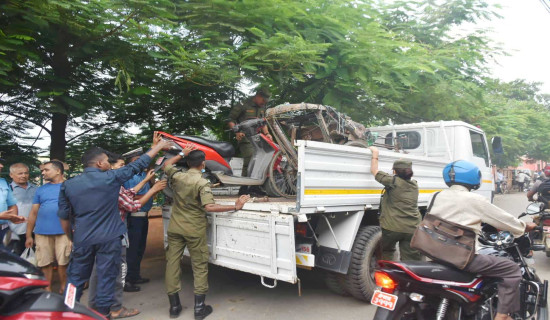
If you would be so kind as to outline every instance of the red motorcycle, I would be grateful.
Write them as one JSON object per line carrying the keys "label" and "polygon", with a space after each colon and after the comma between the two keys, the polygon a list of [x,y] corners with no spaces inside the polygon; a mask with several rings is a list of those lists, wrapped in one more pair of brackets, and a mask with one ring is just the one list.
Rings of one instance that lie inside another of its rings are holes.
{"label": "red motorcycle", "polygon": [[[173,135],[163,132],[159,132],[164,138],[172,140],[175,144],[178,151],[182,149],[188,144],[194,145],[198,150],[202,150],[206,156],[206,171],[204,176],[215,186],[220,185],[234,185],[262,187],[270,197],[292,196],[293,194],[283,171],[286,166],[286,159],[279,150],[278,145],[261,133],[260,129],[268,124],[265,119],[249,119],[231,128],[235,132],[243,132],[253,147],[254,151],[248,166],[247,177],[233,175],[233,169],[230,164],[231,159],[235,154],[235,150],[232,144],[228,142],[213,141],[197,136]],[[158,161],[156,165],[161,165],[163,161],[175,155],[168,153]],[[183,162],[176,165],[185,169],[187,165]],[[165,191],[170,196],[170,191],[168,187]]]}
{"label": "red motorcycle", "polygon": [[48,292],[42,289],[49,285],[41,271],[30,263],[21,258],[11,254],[0,248],[0,318],[6,320],[49,319],[98,320],[107,319],[95,311],[75,301],[73,310],[64,304],[64,296],[52,292]]}
{"label": "red motorcycle", "polygon": [[[378,261],[379,267],[374,274],[377,285],[381,290],[376,290],[371,300],[372,305],[379,306],[373,320],[428,319],[446,320],[450,319],[463,320],[491,320],[495,317],[498,300],[497,287],[498,279],[476,275],[448,266],[434,262],[408,261],[404,262]],[[528,265],[524,257],[528,255],[532,248],[530,238],[526,235],[516,239],[508,232],[502,232],[482,233],[479,238],[481,243],[485,245],[478,253],[509,258],[520,266],[522,277],[520,287],[521,309],[519,313],[513,315],[513,319],[518,320],[548,320],[547,298],[548,280],[541,281],[535,270]]]}

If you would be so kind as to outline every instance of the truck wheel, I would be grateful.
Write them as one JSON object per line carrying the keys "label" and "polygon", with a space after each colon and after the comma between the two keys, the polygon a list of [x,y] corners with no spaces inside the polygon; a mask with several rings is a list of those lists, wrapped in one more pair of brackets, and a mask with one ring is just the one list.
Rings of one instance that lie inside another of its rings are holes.
{"label": "truck wheel", "polygon": [[347,273],[345,276],[345,287],[347,292],[357,299],[369,302],[376,287],[374,279],[374,270],[376,266],[376,261],[381,255],[380,243],[382,235],[380,227],[376,226],[362,226],[359,229],[352,248],[352,255],[350,265]]}
{"label": "truck wheel", "polygon": [[329,271],[325,271],[324,274],[325,283],[330,290],[334,293],[344,296],[349,296],[350,294],[346,291],[345,284],[345,280],[341,274],[338,274],[334,272]]}

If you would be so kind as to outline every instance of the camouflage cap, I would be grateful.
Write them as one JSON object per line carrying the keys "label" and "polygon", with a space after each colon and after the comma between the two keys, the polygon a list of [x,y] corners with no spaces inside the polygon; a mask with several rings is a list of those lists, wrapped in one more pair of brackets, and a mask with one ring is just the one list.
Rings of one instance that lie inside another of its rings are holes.
{"label": "camouflage cap", "polygon": [[408,160],[400,159],[394,162],[392,170],[393,169],[403,169],[412,168],[412,161]]}
{"label": "camouflage cap", "polygon": [[269,99],[271,97],[271,93],[269,89],[266,87],[260,87],[256,92],[256,94],[261,96],[265,98],[265,99]]}

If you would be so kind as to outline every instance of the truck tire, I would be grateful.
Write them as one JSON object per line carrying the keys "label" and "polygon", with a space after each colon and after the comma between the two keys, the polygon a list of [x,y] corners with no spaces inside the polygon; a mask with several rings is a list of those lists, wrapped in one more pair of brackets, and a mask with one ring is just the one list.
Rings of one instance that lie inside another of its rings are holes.
{"label": "truck tire", "polygon": [[342,296],[348,296],[350,295],[347,291],[345,287],[345,280],[341,274],[338,274],[334,272],[329,271],[325,271],[324,273],[324,277],[325,283],[327,286],[332,292]]}
{"label": "truck tire", "polygon": [[345,285],[346,291],[356,299],[369,302],[376,287],[374,279],[374,271],[377,259],[381,256],[380,243],[382,235],[380,227],[376,226],[363,226],[359,228],[352,249],[352,255],[349,268],[345,278]]}

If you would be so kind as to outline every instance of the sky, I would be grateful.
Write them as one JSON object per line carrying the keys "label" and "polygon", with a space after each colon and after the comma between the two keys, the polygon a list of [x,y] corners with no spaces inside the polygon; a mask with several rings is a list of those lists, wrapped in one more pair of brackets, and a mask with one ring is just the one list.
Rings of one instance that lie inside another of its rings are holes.
{"label": "sky", "polygon": [[[550,33],[550,12],[546,10],[540,0],[489,0],[489,4],[500,4],[503,8],[497,12],[504,18],[478,24],[478,28],[488,28],[491,32],[490,36],[508,52],[509,56],[499,57],[497,63],[491,63],[490,67],[494,77],[507,81],[511,81],[519,78],[543,83],[541,87],[542,92],[550,94]],[[545,0],[550,6],[550,0]]]}
{"label": "sky", "polygon": [[[546,10],[541,1],[545,1],[550,4],[550,0],[487,0],[490,5],[500,4],[501,8],[498,12],[503,18],[481,22],[475,25],[467,25],[459,28],[467,32],[475,30],[476,28],[490,31],[489,36],[508,52],[509,56],[498,56],[496,61],[489,64],[490,69],[493,77],[508,81],[519,79],[524,79],[530,82],[542,82],[541,91],[550,94],[550,33],[550,12]],[[35,144],[43,149],[49,149],[50,140],[49,136],[43,132],[42,139]],[[38,135],[39,129],[29,131],[31,135]]]}

